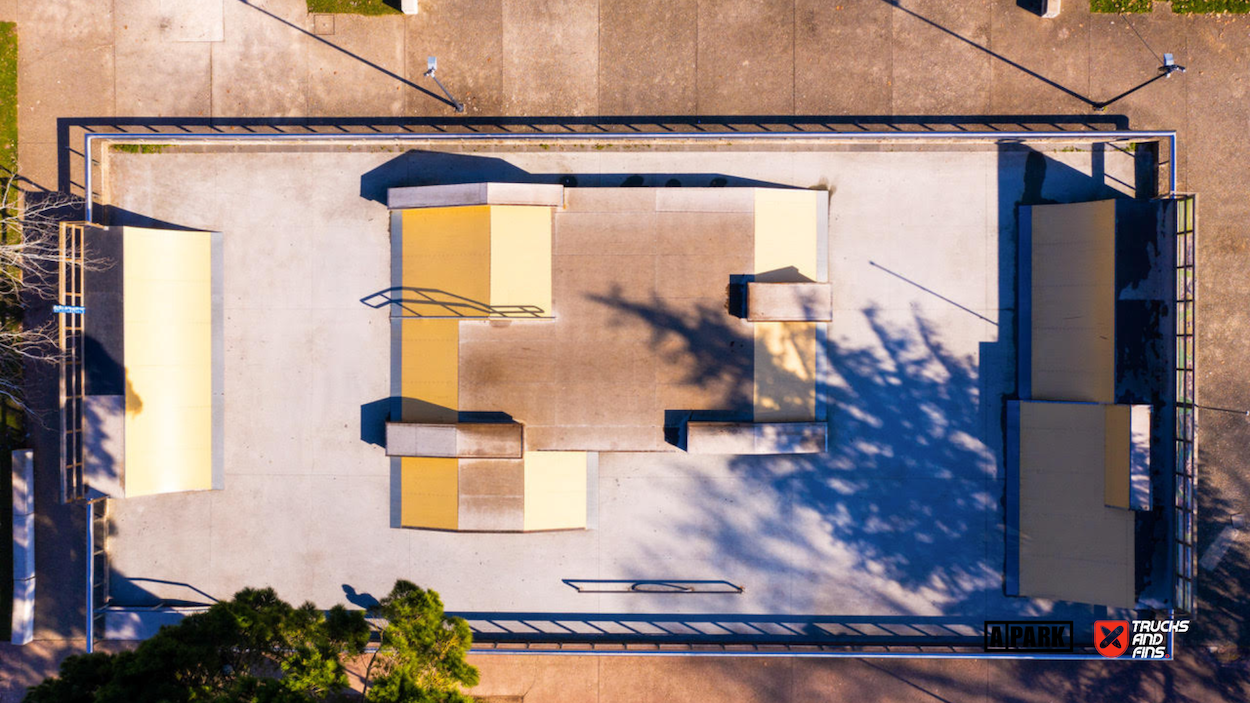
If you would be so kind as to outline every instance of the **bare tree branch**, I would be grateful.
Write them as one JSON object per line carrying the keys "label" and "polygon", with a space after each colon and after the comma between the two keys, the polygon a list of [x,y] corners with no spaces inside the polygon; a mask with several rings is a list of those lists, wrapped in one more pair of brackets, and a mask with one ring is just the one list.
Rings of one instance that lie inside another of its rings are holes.
{"label": "bare tree branch", "polygon": [[[16,173],[0,168],[0,401],[31,416],[31,408],[27,405],[23,379],[27,362],[56,363],[61,359],[57,321],[52,321],[34,328],[26,327],[26,306],[37,300],[55,300],[59,292],[60,267],[65,258],[60,249],[60,223],[77,216],[82,200],[66,193],[23,190],[21,179]],[[81,264],[85,270],[98,270],[110,265],[84,254]]]}

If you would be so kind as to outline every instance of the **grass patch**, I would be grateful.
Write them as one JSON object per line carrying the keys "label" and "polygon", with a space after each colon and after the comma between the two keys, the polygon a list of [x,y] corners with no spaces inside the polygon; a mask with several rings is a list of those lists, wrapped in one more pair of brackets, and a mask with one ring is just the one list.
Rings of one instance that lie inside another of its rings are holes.
{"label": "grass patch", "polygon": [[0,167],[14,172],[17,166],[17,37],[14,23],[0,22]]}
{"label": "grass patch", "polygon": [[1244,14],[1250,12],[1250,0],[1172,0],[1172,12],[1179,14],[1216,14],[1225,13]]}
{"label": "grass patch", "polygon": [[[6,406],[0,408],[0,640],[9,641],[13,596],[12,493],[11,450],[16,446],[15,438],[20,436],[21,419]],[[0,21],[0,167],[9,173],[17,170],[17,47],[17,35],[14,23]],[[0,311],[0,324],[9,324],[10,310]]]}
{"label": "grass patch", "polygon": [[1151,13],[1154,0],[1090,0],[1090,8],[1092,13],[1109,13],[1113,14],[1126,13]]}
{"label": "grass patch", "polygon": [[124,143],[120,144],[115,144],[111,145],[111,150],[115,152],[138,154],[158,154],[163,152],[167,147],[167,145],[155,144],[137,144]]}
{"label": "grass patch", "polygon": [[368,15],[372,16],[394,14],[402,14],[398,8],[399,0],[307,0],[308,13],[334,13]]}

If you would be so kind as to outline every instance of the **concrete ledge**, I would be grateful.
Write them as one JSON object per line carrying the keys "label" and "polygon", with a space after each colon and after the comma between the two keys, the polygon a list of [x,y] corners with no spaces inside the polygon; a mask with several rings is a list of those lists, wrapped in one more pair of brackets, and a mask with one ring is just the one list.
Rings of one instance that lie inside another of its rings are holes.
{"label": "concrete ledge", "polygon": [[33,458],[33,450],[29,449],[12,450],[12,508],[14,516],[34,514]]}
{"label": "concrete ledge", "polygon": [[494,205],[525,205],[563,207],[563,186],[554,184],[496,183],[470,183],[460,184],[393,188],[388,189],[388,208],[393,209]]}
{"label": "concrete ledge", "polygon": [[687,452],[693,454],[728,454],[751,455],[824,453],[827,449],[827,423],[743,423],[689,422],[687,428]]}
{"label": "concrete ledge", "polygon": [[12,451],[13,565],[14,576],[10,642],[16,645],[25,645],[33,640],[35,593],[35,576],[33,450],[26,449]]}
{"label": "concrete ledge", "polygon": [[830,283],[773,283],[749,282],[747,294],[747,319],[754,322],[771,321],[794,321],[827,322],[832,320],[831,287]]}
{"label": "concrete ledge", "polygon": [[11,632],[10,643],[16,645],[25,645],[33,641],[34,627],[35,585],[35,578],[14,582],[13,606],[11,620]]}
{"label": "concrete ledge", "polygon": [[388,456],[450,458],[492,458],[521,459],[523,448],[523,426],[518,423],[465,423],[453,424],[393,423],[387,422],[386,452]]}

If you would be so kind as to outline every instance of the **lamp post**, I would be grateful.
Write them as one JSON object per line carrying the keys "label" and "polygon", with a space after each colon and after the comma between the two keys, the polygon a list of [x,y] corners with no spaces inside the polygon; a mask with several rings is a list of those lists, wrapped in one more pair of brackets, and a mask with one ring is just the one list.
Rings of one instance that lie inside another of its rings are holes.
{"label": "lamp post", "polygon": [[433,56],[429,56],[427,62],[427,71],[422,75],[432,78],[445,95],[447,99],[452,105],[457,113],[463,113],[465,109],[464,105],[457,101],[437,77],[435,74],[437,67],[437,57]]}
{"label": "lamp post", "polygon": [[1165,77],[1170,77],[1171,73],[1178,72],[1184,73],[1186,71],[1185,67],[1177,64],[1175,62],[1173,54],[1169,53],[1164,53],[1163,58],[1163,65],[1159,67],[1159,71],[1162,72]]}

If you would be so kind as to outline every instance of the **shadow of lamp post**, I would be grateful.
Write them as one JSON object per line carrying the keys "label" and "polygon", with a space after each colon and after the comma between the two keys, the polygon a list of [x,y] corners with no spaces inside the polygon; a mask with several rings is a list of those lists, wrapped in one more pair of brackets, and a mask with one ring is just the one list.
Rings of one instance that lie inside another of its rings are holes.
{"label": "shadow of lamp post", "polygon": [[437,77],[435,74],[437,67],[437,57],[429,55],[427,63],[427,71],[422,75],[432,78],[445,95],[447,99],[455,109],[457,113],[462,113],[466,110],[463,104],[455,100],[453,96]]}

